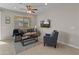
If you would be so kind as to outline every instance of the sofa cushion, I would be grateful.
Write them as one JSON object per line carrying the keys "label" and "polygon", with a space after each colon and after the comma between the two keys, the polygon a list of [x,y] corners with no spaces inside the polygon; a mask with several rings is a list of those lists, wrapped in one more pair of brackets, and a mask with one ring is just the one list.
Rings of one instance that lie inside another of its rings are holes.
{"label": "sofa cushion", "polygon": [[34,29],[32,27],[31,29],[27,29],[27,32],[34,32]]}

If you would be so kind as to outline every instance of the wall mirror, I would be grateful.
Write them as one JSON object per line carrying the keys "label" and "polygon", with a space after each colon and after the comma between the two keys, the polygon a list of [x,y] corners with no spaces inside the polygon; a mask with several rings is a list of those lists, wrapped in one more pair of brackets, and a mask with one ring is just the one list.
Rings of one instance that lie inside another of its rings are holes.
{"label": "wall mirror", "polygon": [[20,16],[15,16],[15,22],[14,20],[15,24],[15,28],[23,28],[21,29],[29,28],[31,23],[30,19],[26,17]]}

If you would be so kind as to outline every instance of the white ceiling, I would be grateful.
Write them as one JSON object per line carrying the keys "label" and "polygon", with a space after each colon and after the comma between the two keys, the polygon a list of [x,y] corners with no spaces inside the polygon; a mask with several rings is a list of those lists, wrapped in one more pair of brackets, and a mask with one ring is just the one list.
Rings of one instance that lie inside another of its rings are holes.
{"label": "white ceiling", "polygon": [[[79,4],[75,3],[77,4],[73,4],[69,3],[71,4],[64,3],[66,4],[62,3],[64,4],[56,3],[50,3],[46,5],[44,4],[46,3],[30,3],[30,6],[31,4],[33,8],[37,8],[39,10],[35,13],[37,14],[41,13],[48,9],[52,7],[52,8],[55,7],[65,6],[63,7],[68,6],[66,7],[71,6],[79,6]],[[6,9],[10,10],[15,11],[26,13],[25,7],[26,8],[25,6],[29,4],[27,3],[0,3],[0,8]]]}
{"label": "white ceiling", "polygon": [[[22,12],[25,13],[26,12],[25,8],[26,10],[26,5],[28,5],[28,2],[27,4],[25,3],[0,3],[0,8],[6,9],[14,11]],[[39,10],[35,12],[37,13],[35,14],[39,14],[40,13],[48,7],[43,3],[31,3],[33,4],[29,4],[32,5],[33,8],[37,8]]]}

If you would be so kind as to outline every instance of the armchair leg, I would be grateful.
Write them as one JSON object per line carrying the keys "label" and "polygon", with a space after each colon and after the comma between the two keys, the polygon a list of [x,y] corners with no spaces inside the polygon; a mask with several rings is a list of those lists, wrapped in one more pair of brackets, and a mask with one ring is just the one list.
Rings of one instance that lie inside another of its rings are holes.
{"label": "armchair leg", "polygon": [[44,41],[44,45],[45,47],[45,43]]}
{"label": "armchair leg", "polygon": [[53,47],[56,48],[56,45]]}

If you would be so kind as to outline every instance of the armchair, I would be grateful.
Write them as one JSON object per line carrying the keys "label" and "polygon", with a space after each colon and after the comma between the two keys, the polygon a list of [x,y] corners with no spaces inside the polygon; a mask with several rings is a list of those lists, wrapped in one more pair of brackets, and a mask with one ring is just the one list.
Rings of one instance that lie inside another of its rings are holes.
{"label": "armchair", "polygon": [[44,37],[44,47],[46,45],[50,46],[54,46],[56,48],[58,36],[58,33],[55,29],[54,32],[51,34],[46,34]]}
{"label": "armchair", "polygon": [[15,42],[21,41],[21,38],[19,37],[23,36],[23,32],[19,29],[14,29],[13,32],[13,37],[15,37]]}

